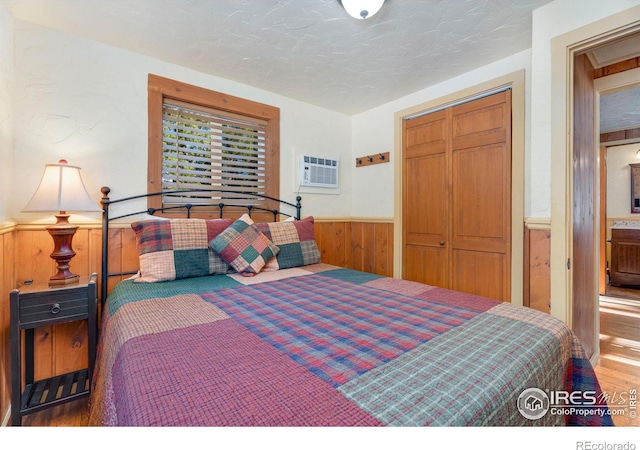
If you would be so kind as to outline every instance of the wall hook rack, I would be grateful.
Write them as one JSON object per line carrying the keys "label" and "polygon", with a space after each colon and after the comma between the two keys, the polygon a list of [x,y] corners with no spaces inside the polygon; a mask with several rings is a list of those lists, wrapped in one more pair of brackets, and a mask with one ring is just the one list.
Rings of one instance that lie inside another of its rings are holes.
{"label": "wall hook rack", "polygon": [[385,153],[380,153],[372,155],[368,155],[356,158],[356,167],[360,167],[377,164],[389,162],[389,158],[390,152],[383,152]]}

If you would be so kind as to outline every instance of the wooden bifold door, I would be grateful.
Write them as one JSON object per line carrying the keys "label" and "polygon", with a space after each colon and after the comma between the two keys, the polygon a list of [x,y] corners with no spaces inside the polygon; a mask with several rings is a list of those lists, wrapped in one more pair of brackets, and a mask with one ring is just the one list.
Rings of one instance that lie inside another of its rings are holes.
{"label": "wooden bifold door", "polygon": [[505,301],[510,301],[511,279],[510,273],[511,261],[511,90],[506,90],[475,100],[403,121],[403,278]]}

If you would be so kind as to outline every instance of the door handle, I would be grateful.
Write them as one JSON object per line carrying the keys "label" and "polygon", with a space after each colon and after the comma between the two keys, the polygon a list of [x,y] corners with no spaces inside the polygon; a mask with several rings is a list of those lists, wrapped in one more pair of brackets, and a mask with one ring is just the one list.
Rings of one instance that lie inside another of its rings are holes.
{"label": "door handle", "polygon": [[442,239],[439,243],[440,246],[444,246],[445,245],[445,241],[443,240]]}

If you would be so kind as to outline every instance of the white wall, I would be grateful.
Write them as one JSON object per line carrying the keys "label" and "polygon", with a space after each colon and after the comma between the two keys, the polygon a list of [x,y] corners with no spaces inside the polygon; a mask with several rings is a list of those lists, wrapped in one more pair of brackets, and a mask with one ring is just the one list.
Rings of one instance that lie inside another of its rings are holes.
{"label": "white wall", "polygon": [[[531,90],[531,153],[527,163],[530,168],[530,179],[536,181],[530,185],[530,207],[529,216],[547,218],[551,217],[551,201],[552,195],[556,196],[558,202],[565,202],[564,185],[555,192],[551,192],[551,120],[554,103],[552,96],[552,48],[551,41],[556,37],[640,4],[638,0],[556,0],[533,12]],[[567,151],[557,147],[554,151]]]}
{"label": "white wall", "polygon": [[[394,164],[401,163],[393,159],[394,141],[394,117],[395,113],[442,97],[524,69],[528,72],[530,68],[530,52],[528,50],[459,76],[357,115],[353,116],[353,161],[359,156],[388,151],[392,153],[390,163],[356,168],[354,162],[350,163],[353,176],[352,215],[356,217],[366,216],[392,217],[394,213]],[[527,86],[526,100],[525,105],[529,104],[529,90]],[[529,151],[525,142],[525,153]],[[529,115],[527,110],[524,115]]]}
{"label": "white wall", "polygon": [[0,167],[0,224],[11,217],[9,209],[10,200],[13,194],[13,174],[12,170],[13,160],[13,85],[14,63],[14,40],[13,19],[4,4],[0,2],[0,159],[2,163]]}
{"label": "white wall", "polygon": [[[20,221],[34,221],[34,215],[19,213],[36,188],[42,173],[43,165],[63,158],[81,167],[88,189],[99,199],[101,185],[111,186],[113,198],[145,193],[147,178],[147,74],[151,73],[172,79],[279,107],[281,111],[281,198],[293,201],[295,197],[293,162],[302,153],[339,158],[351,155],[351,124],[348,116],[231,81],[207,75],[131,52],[17,20],[15,30],[15,158],[13,170],[22,187],[14,193],[10,213]],[[332,216],[350,214],[350,172],[342,171],[340,195],[303,194],[303,215]]]}
{"label": "white wall", "polygon": [[533,15],[532,49],[505,59],[352,117],[353,141],[353,154],[349,165],[353,175],[352,215],[356,217],[368,216],[393,217],[393,165],[397,162],[392,159],[390,163],[360,168],[355,168],[354,157],[394,150],[394,113],[447,95],[521,69],[526,69],[527,90],[526,95],[525,154],[525,188],[524,217],[551,218],[551,139],[550,135],[552,102],[551,93],[551,41],[554,37],[639,4],[639,0],[615,0],[604,2],[597,0],[557,0],[535,11]]}
{"label": "white wall", "polygon": [[640,144],[621,145],[607,148],[607,158],[606,162],[607,166],[607,209],[606,213],[608,218],[627,218],[640,219],[637,214],[630,214],[631,202],[630,170],[629,164],[635,164],[640,162],[636,157],[636,153],[640,150]]}
{"label": "white wall", "polygon": [[[15,64],[15,93],[14,134],[15,160],[7,166],[21,183],[9,207],[0,208],[0,216],[31,220],[32,216],[19,213],[38,183],[43,164],[63,158],[81,166],[87,183],[98,199],[100,186],[109,184],[115,197],[145,192],[146,186],[147,131],[146,114],[146,77],[149,72],[268,104],[281,108],[281,198],[294,198],[296,189],[297,156],[304,153],[341,159],[341,187],[336,195],[303,194],[303,213],[324,216],[392,217],[394,212],[393,186],[394,158],[391,163],[355,168],[354,157],[394,150],[394,113],[525,68],[527,81],[525,147],[525,217],[550,217],[551,191],[551,65],[550,42],[555,36],[638,4],[638,0],[557,0],[533,12],[533,45],[531,49],[352,117],[330,111],[228,80],[210,76],[127,51],[23,22],[15,22]],[[11,30],[2,23],[0,43],[3,52],[10,51]],[[6,84],[12,80],[3,57],[0,67],[0,82]],[[2,7],[0,19],[10,23],[10,18]],[[10,117],[3,100],[0,113]],[[0,96],[12,91],[0,85]],[[4,181],[0,189],[5,189],[10,182]],[[10,153],[5,161],[14,159]]]}

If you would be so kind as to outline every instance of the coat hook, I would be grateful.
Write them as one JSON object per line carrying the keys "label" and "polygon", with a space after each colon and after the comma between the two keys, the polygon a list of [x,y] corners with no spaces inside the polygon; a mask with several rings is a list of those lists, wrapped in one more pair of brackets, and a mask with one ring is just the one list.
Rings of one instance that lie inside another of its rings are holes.
{"label": "coat hook", "polygon": [[376,164],[389,162],[390,152],[384,152],[382,153],[375,153],[371,155],[366,155],[359,157],[355,157],[356,163],[356,167],[363,167]]}

